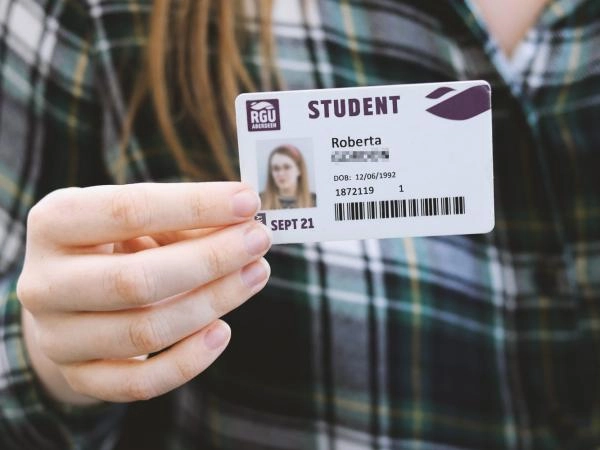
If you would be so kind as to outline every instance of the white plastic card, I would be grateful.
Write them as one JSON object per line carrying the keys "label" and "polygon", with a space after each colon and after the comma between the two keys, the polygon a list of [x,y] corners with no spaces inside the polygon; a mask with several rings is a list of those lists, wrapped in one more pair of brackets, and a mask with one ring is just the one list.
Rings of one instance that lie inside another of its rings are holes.
{"label": "white plastic card", "polygon": [[239,95],[236,101],[236,107],[241,179],[259,191],[264,205],[257,218],[272,230],[274,243],[294,243],[334,240],[488,233],[494,226],[491,90],[487,81],[476,81],[256,93]]}

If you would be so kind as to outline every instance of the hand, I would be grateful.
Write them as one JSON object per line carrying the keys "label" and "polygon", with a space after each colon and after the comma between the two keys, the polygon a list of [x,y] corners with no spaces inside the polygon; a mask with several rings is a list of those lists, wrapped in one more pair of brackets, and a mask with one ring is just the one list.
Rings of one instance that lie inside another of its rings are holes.
{"label": "hand", "polygon": [[[101,400],[123,402],[152,398],[180,386],[206,369],[223,351],[230,339],[230,329],[219,317],[237,307],[265,286],[270,272],[268,265],[262,257],[270,247],[271,240],[267,228],[252,219],[260,203],[256,193],[241,183],[181,183],[177,184],[145,184],[63,189],[50,194],[33,207],[28,218],[27,245],[24,267],[18,283],[17,294],[24,307],[23,321],[26,345],[35,371],[51,395],[59,401],[82,404]],[[144,355],[165,350],[148,360]]]}

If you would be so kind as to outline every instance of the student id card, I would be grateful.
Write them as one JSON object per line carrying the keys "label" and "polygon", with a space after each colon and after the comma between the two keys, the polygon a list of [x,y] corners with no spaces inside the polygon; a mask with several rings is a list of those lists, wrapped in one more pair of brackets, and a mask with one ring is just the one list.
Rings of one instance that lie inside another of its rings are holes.
{"label": "student id card", "polygon": [[236,111],[241,179],[260,192],[262,207],[256,218],[272,230],[274,244],[334,240],[487,233],[494,227],[491,90],[487,81],[475,81],[253,93],[241,94],[236,100]]}

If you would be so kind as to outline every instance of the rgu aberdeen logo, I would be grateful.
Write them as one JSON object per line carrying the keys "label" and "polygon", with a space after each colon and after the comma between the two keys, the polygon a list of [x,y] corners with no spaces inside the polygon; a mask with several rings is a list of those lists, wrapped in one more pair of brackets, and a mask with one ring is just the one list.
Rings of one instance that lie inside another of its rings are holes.
{"label": "rgu aberdeen logo", "polygon": [[248,131],[269,131],[280,130],[280,120],[279,99],[266,99],[268,100],[248,101],[246,103],[247,115]]}

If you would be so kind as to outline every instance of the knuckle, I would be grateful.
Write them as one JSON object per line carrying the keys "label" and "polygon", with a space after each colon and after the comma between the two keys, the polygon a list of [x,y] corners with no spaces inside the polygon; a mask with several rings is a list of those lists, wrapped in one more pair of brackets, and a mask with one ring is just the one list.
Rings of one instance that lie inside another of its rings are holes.
{"label": "knuckle", "polygon": [[42,285],[39,279],[37,279],[28,274],[28,272],[23,271],[19,277],[16,288],[17,297],[26,309],[33,311],[39,310],[43,304],[44,293],[46,290]]}
{"label": "knuckle", "polygon": [[52,228],[57,218],[66,217],[71,217],[73,211],[75,207],[75,201],[71,194],[79,188],[62,188],[54,191],[48,194],[32,207],[28,213],[27,224],[29,230],[44,230]]}
{"label": "knuckle", "polygon": [[32,284],[32,281],[26,272],[22,272],[17,281],[16,290],[17,298],[26,306],[30,303],[34,301],[37,296]]}
{"label": "knuckle", "polygon": [[60,366],[61,372],[68,385],[75,393],[100,400],[110,401],[114,390],[110,388],[106,382],[100,378],[94,376],[92,372],[94,363],[79,363]]}
{"label": "knuckle", "polygon": [[206,294],[208,296],[210,308],[214,311],[216,316],[220,317],[236,308],[241,302],[241,300],[237,294],[231,290],[224,290],[217,287],[209,287]]}
{"label": "knuckle", "polygon": [[113,195],[111,199],[110,212],[110,217],[121,227],[127,230],[134,231],[140,231],[145,229],[151,222],[151,211],[148,198],[143,188],[139,187],[126,186],[118,189]]}
{"label": "knuckle", "polygon": [[31,208],[27,216],[27,228],[29,233],[33,233],[39,229],[45,229],[51,223],[51,219],[48,216],[52,214],[51,209],[47,205],[47,201],[43,199]]}
{"label": "knuckle", "polygon": [[148,400],[158,395],[158,392],[154,384],[148,376],[143,374],[137,374],[126,378],[124,388],[124,395],[132,401],[143,401]]}
{"label": "knuckle", "polygon": [[196,358],[176,358],[174,362],[174,368],[176,371],[176,375],[180,383],[183,383],[195,377],[200,371],[199,369],[200,365]]}
{"label": "knuckle", "polygon": [[133,264],[128,266],[109,269],[109,278],[118,299],[128,305],[146,305],[154,298],[156,291],[156,286],[144,267],[140,264]]}
{"label": "knuckle", "polygon": [[82,395],[91,395],[91,389],[87,382],[82,378],[78,370],[76,365],[72,367],[67,367],[62,370],[62,374],[70,388],[75,392]]}
{"label": "knuckle", "polygon": [[55,332],[44,327],[42,327],[38,330],[37,339],[37,344],[43,354],[44,353],[51,361],[56,361],[60,359],[58,350],[64,347],[60,345],[59,340]]}
{"label": "knuckle", "polygon": [[218,277],[220,275],[224,274],[224,264],[221,255],[221,250],[214,246],[208,246],[205,250],[203,255],[204,269],[206,276],[211,280]]}
{"label": "knuckle", "polygon": [[160,320],[157,319],[150,316],[146,316],[132,321],[128,328],[128,338],[135,351],[139,354],[144,354],[160,350],[167,346],[166,334],[163,326],[160,326]]}
{"label": "knuckle", "polygon": [[201,221],[207,217],[211,213],[210,208],[205,199],[200,196],[196,195],[191,195],[189,201],[189,209],[190,213],[195,221]]}

